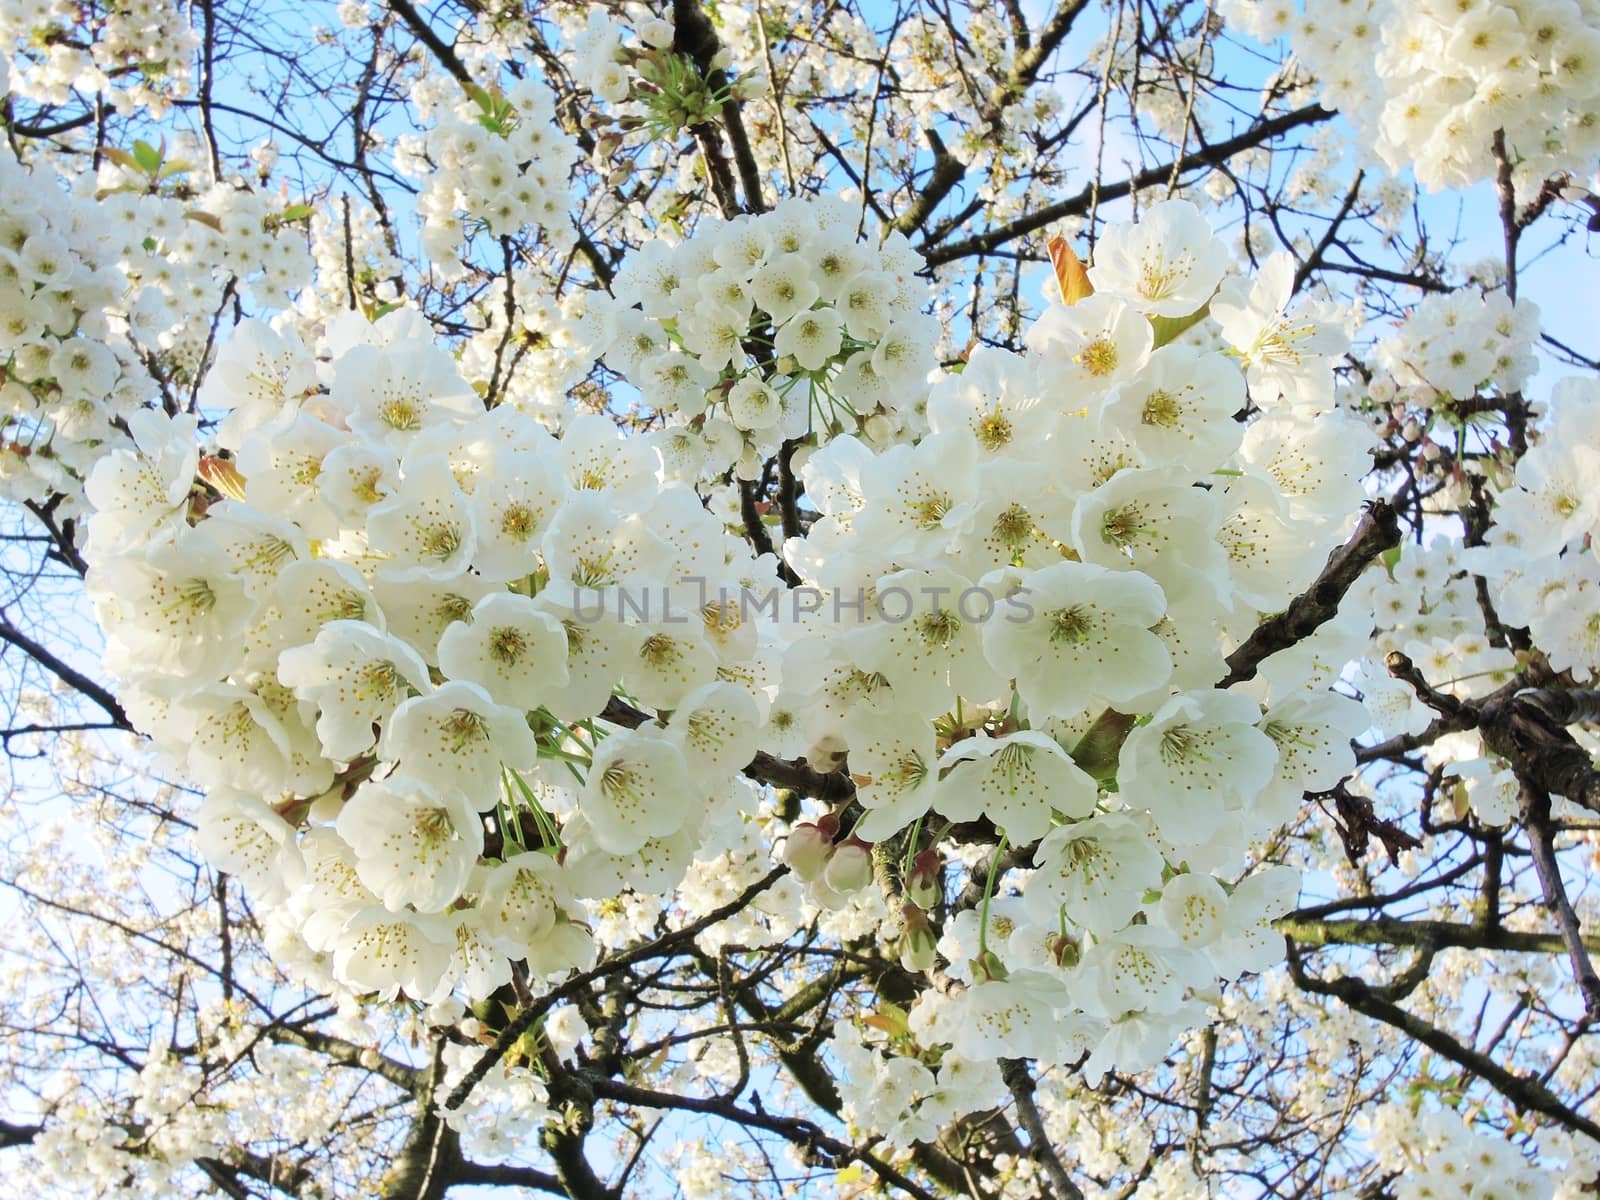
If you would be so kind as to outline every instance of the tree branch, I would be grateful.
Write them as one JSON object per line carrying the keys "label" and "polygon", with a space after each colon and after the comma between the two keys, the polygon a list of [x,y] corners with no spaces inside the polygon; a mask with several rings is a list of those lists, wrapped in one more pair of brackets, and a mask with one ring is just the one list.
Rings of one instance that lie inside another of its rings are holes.
{"label": "tree branch", "polygon": [[1226,660],[1230,671],[1215,685],[1221,689],[1254,677],[1260,663],[1272,654],[1295,645],[1337,614],[1338,608],[1347,592],[1367,566],[1385,551],[1399,544],[1400,532],[1397,516],[1388,501],[1380,499],[1369,505],[1348,542],[1335,549],[1311,587],[1291,601],[1287,609],[1263,622]]}

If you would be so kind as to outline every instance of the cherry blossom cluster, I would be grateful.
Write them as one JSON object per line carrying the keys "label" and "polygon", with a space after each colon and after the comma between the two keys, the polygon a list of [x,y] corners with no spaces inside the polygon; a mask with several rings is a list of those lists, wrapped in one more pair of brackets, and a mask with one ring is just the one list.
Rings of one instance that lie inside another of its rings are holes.
{"label": "cherry blossom cluster", "polygon": [[[306,322],[319,322],[350,308],[352,291],[359,303],[380,306],[398,304],[401,300],[404,268],[395,248],[386,238],[384,225],[371,205],[343,198],[338,206],[318,206],[309,221],[312,270],[295,297],[295,310]],[[344,222],[345,201],[349,203],[350,221]]]}
{"label": "cherry blossom cluster", "polygon": [[0,147],[0,190],[8,199],[0,219],[0,352],[6,363],[0,390],[0,479],[9,498],[36,498],[55,490],[75,492],[70,482],[75,468],[86,470],[98,455],[97,444],[109,437],[108,415],[144,400],[144,389],[114,348],[106,310],[120,298],[125,284],[101,224],[75,219],[81,212],[51,173],[24,168],[7,147]]}
{"label": "cherry blossom cluster", "polygon": [[[205,440],[196,416],[129,415],[133,445],[107,454],[90,476],[89,587],[131,718],[207,796],[198,819],[201,848],[252,891],[279,961],[317,984],[441,1004],[488,996],[523,962],[532,980],[559,976],[653,927],[675,887],[687,911],[709,911],[781,860],[792,874],[721,939],[779,940],[806,918],[897,939],[905,965],[934,981],[904,1015],[891,1058],[843,1033],[837,1043],[863,1123],[912,1140],[994,1091],[994,1057],[1068,1061],[1088,1051],[1090,1075],[1154,1062],[1227,981],[1274,962],[1279,944],[1268,923],[1295,902],[1296,871],[1245,872],[1249,845],[1353,765],[1349,742],[1370,720],[1312,658],[1274,655],[1254,682],[1222,690],[1226,653],[1309,582],[1358,505],[1369,440],[1365,423],[1328,405],[1332,327],[1288,305],[1284,262],[1253,286],[1229,277],[1230,256],[1196,207],[1170,200],[1101,239],[1083,299],[1053,303],[1028,333],[1029,354],[982,349],[928,385],[938,328],[916,316],[905,245],[863,246],[841,201],[800,202],[641,251],[605,318],[611,336],[587,350],[628,371],[649,409],[750,432],[762,397],[776,414],[803,384],[812,421],[787,427],[805,496],[774,556],[751,548],[736,490],[709,471],[674,473],[669,436],[624,436],[611,413],[563,411],[553,434],[524,406],[485,403],[415,312],[330,317],[312,343],[255,320],[233,330],[200,388],[200,411],[222,418]],[[759,754],[816,771],[844,762],[854,794],[789,820],[741,773]],[[983,869],[1010,847],[1016,871]],[[728,313],[719,343],[704,313]]]}
{"label": "cherry blossom cluster", "polygon": [[937,325],[920,311],[926,288],[914,277],[921,261],[902,234],[891,233],[876,245],[857,239],[860,208],[839,198],[782,201],[773,211],[700,228],[695,237],[676,244],[658,238],[645,243],[618,274],[612,302],[596,309],[603,361],[637,388],[645,405],[673,421],[672,437],[702,444],[694,469],[711,474],[736,466],[742,477],[752,477],[784,441],[815,433],[819,442],[844,431],[863,434],[876,445],[923,431],[921,415],[901,397],[925,388],[938,336]]}
{"label": "cherry blossom cluster", "polygon": [[[610,184],[620,184],[632,172],[618,154],[626,143],[643,150],[659,139],[669,141],[685,129],[717,119],[727,99],[750,99],[767,91],[766,81],[758,71],[741,74],[731,71],[732,56],[726,47],[716,48],[705,67],[674,48],[675,30],[669,9],[661,16],[642,9],[632,25],[599,8],[590,8],[585,23],[569,25],[574,78],[589,91],[595,102],[588,121],[595,134],[591,156]],[[637,45],[626,40],[629,32],[637,36]]]}
{"label": "cherry blossom cluster", "polygon": [[1546,418],[1534,432],[1537,442],[1517,461],[1513,480],[1494,497],[1495,525],[1488,535],[1488,546],[1472,549],[1473,571],[1486,579],[1497,610],[1505,624],[1526,627],[1554,670],[1568,672],[1580,683],[1592,682],[1600,672],[1600,562],[1594,553],[1594,540],[1600,532],[1600,497],[1595,486],[1600,468],[1600,383],[1588,376],[1563,379],[1554,388]]}
{"label": "cherry blossom cluster", "polygon": [[8,200],[0,225],[0,353],[8,358],[0,394],[0,479],[8,497],[36,500],[55,492],[67,497],[62,517],[75,516],[85,476],[107,447],[128,441],[117,423],[154,397],[144,363],[161,356],[181,365],[179,376],[191,379],[205,356],[213,318],[228,294],[279,304],[310,274],[310,259],[289,224],[260,191],[219,183],[183,200],[166,191],[191,168],[181,158],[139,142],[133,152],[111,149],[100,172],[70,187],[46,167],[21,164],[8,148],[0,147],[0,185]]}
{"label": "cherry blossom cluster", "polygon": [[[1525,301],[1513,305],[1502,292],[1464,290],[1424,299],[1399,328],[1376,344],[1365,400],[1398,443],[1420,443],[1419,468],[1454,509],[1480,506],[1490,519],[1482,536],[1465,545],[1457,531],[1442,531],[1425,545],[1407,543],[1353,591],[1348,613],[1319,632],[1327,657],[1359,660],[1348,680],[1362,697],[1375,729],[1386,737],[1418,736],[1438,717],[1411,682],[1390,672],[1386,656],[1402,654],[1435,692],[1467,701],[1480,699],[1509,682],[1522,660],[1496,631],[1486,627],[1486,612],[1504,629],[1525,629],[1549,666],[1583,684],[1600,671],[1600,577],[1591,546],[1600,526],[1595,494],[1600,386],[1586,376],[1556,382],[1547,406],[1530,404],[1522,394],[1536,368],[1537,310]],[[1488,752],[1476,730],[1435,737],[1419,752],[1427,767],[1442,769],[1446,795],[1460,815],[1470,810],[1485,826],[1505,826],[1518,815],[1520,786],[1507,764]],[[1528,449],[1513,455],[1499,426],[1507,409],[1520,413]]]}
{"label": "cherry blossom cluster", "polygon": [[1231,24],[1265,42],[1288,36],[1296,56],[1315,77],[1319,96],[1350,118],[1379,159],[1397,173],[1411,166],[1419,183],[1432,190],[1466,186],[1496,176],[1495,138],[1499,132],[1519,189],[1536,189],[1549,177],[1589,171],[1600,148],[1600,120],[1593,100],[1600,95],[1600,5],[1593,0],[1442,0],[1357,0],[1351,3],[1289,3],[1276,0],[1226,0],[1219,9]]}
{"label": "cherry blossom cluster", "polygon": [[1390,1103],[1364,1117],[1380,1165],[1398,1174],[1391,1186],[1397,1200],[1553,1200],[1581,1195],[1580,1172],[1571,1174],[1571,1188],[1557,1185],[1558,1174],[1529,1161],[1520,1149],[1495,1129],[1480,1130],[1454,1111],[1418,1111],[1414,1104]]}
{"label": "cherry blossom cluster", "polygon": [[100,93],[122,114],[144,107],[159,118],[171,99],[187,94],[198,39],[179,6],[167,0],[120,0],[102,5],[80,6],[53,0],[40,2],[0,5],[0,62],[11,57],[12,86],[17,94],[52,106],[67,103],[75,91]]}
{"label": "cherry blossom cluster", "polygon": [[1511,302],[1503,291],[1479,292],[1471,287],[1423,297],[1396,331],[1379,341],[1374,358],[1383,371],[1367,384],[1368,395],[1380,403],[1449,410],[1453,401],[1468,400],[1489,389],[1506,396],[1523,390],[1539,368],[1535,350],[1540,330],[1538,307],[1529,301]]}
{"label": "cherry blossom cluster", "polygon": [[479,229],[498,239],[532,226],[541,229],[552,244],[564,248],[573,243],[570,177],[578,156],[575,143],[562,131],[551,90],[537,78],[520,78],[505,92],[473,86],[465,90],[451,78],[425,78],[413,88],[411,98],[421,120],[433,122],[424,135],[401,138],[396,147],[398,166],[424,184],[416,202],[422,222],[422,249],[436,268],[449,278],[465,273],[460,253],[465,236]]}

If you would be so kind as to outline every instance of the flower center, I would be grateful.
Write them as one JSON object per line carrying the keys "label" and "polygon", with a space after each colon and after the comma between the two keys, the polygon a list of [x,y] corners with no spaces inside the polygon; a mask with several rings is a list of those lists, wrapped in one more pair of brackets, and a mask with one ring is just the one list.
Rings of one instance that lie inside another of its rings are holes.
{"label": "flower center", "polygon": [[1081,644],[1087,641],[1093,627],[1093,621],[1091,615],[1085,612],[1081,606],[1074,606],[1068,608],[1057,610],[1047,615],[1051,642],[1064,642],[1072,644]]}
{"label": "flower center", "polygon": [[1110,373],[1116,369],[1119,359],[1117,346],[1109,337],[1102,335],[1084,347],[1075,359],[1091,376],[1100,377]]}
{"label": "flower center", "polygon": [[496,661],[508,666],[518,663],[526,654],[528,647],[527,640],[523,632],[513,627],[496,627],[489,633],[488,644],[489,655]]}

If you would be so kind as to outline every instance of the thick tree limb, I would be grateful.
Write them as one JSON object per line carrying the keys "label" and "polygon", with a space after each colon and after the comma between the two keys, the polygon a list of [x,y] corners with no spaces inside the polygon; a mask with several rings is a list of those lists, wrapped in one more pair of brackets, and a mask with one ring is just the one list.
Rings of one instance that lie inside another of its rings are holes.
{"label": "thick tree limb", "polygon": [[1333,551],[1317,579],[1282,612],[1263,622],[1227,659],[1229,671],[1216,686],[1223,689],[1254,677],[1260,663],[1272,654],[1295,645],[1336,615],[1341,601],[1367,566],[1385,551],[1400,543],[1400,530],[1395,510],[1382,498],[1370,504],[1349,540]]}
{"label": "thick tree limb", "polygon": [[1509,761],[1522,779],[1547,793],[1559,795],[1591,811],[1600,812],[1600,776],[1589,753],[1565,730],[1566,718],[1573,716],[1581,701],[1564,701],[1557,689],[1525,689],[1503,698],[1492,698],[1479,709],[1478,726],[1487,749]]}
{"label": "thick tree limb", "polygon": [[[1566,951],[1566,942],[1561,934],[1510,930],[1496,926],[1487,928],[1474,924],[1420,919],[1408,920],[1382,916],[1369,919],[1323,920],[1296,912],[1272,922],[1277,930],[1301,945],[1314,946],[1351,945],[1484,949],[1523,953],[1560,954]],[[1585,935],[1583,945],[1600,952],[1600,936]]]}

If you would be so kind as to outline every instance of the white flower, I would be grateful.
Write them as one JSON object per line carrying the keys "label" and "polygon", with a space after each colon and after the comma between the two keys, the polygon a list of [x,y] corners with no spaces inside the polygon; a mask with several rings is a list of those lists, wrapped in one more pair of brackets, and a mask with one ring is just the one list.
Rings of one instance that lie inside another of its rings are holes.
{"label": "white flower", "polygon": [[1215,589],[1220,599],[1228,597],[1227,558],[1215,538],[1222,517],[1217,497],[1209,490],[1195,488],[1158,468],[1121,470],[1106,483],[1079,497],[1072,516],[1071,543],[1083,561],[1120,569],[1131,567],[1165,584],[1191,571],[1198,574]]}
{"label": "white flower", "polygon": [[567,422],[553,451],[556,462],[569,489],[575,492],[600,493],[612,505],[624,510],[645,509],[660,484],[660,454],[642,439],[626,437],[609,416],[598,414],[579,414]]}
{"label": "white flower", "polygon": [[443,914],[441,921],[454,944],[451,960],[437,989],[428,999],[433,1002],[450,997],[457,983],[464,990],[468,1001],[474,1003],[487,999],[500,988],[509,984],[512,978],[511,962],[503,945],[489,932],[484,914],[477,908],[461,908]]}
{"label": "white flower", "polygon": [[380,999],[391,1000],[401,991],[418,1000],[433,993],[448,968],[454,946],[453,932],[444,918],[436,915],[392,912],[379,905],[357,911],[338,934],[333,948],[335,976],[357,992],[375,992]]}
{"label": "white flower", "polygon": [[915,714],[930,719],[950,709],[958,696],[980,702],[993,700],[1005,687],[985,658],[982,634],[984,621],[998,619],[996,598],[950,570],[904,570],[881,577],[873,593],[879,619],[852,636],[852,651],[861,666],[881,672]]}
{"label": "white flower", "polygon": [[624,670],[635,655],[645,635],[643,629],[618,619],[615,594],[551,585],[534,598],[535,605],[559,622],[566,636],[568,683],[545,702],[545,707],[564,720],[575,721],[594,716],[604,708]]}
{"label": "white flower", "polygon": [[1310,420],[1280,408],[1254,421],[1245,433],[1239,457],[1267,475],[1288,502],[1290,516],[1310,520],[1342,520],[1364,500],[1361,480],[1371,466],[1370,451],[1372,436],[1367,424],[1345,413],[1324,413]]}
{"label": "white flower", "polygon": [[935,807],[940,789],[935,735],[929,722],[903,712],[861,712],[849,722],[850,770],[857,783],[857,799],[867,811],[856,830],[858,836],[871,841],[883,840]]}
{"label": "white flower", "polygon": [[781,326],[798,313],[809,310],[819,297],[819,290],[810,261],[802,254],[790,253],[771,258],[756,271],[751,281],[750,294],[755,303],[768,314],[774,326]]}
{"label": "white flower", "polygon": [[843,332],[841,319],[835,309],[823,307],[799,312],[776,331],[774,345],[778,354],[793,356],[803,369],[809,371],[818,371],[841,349]]}
{"label": "white flower", "polygon": [[1034,361],[1009,352],[981,346],[973,351],[963,371],[939,380],[930,391],[927,406],[930,427],[934,433],[961,431],[974,439],[985,458],[1040,454],[1054,424],[1054,408],[1042,402]]}
{"label": "white flower", "polygon": [[543,535],[569,491],[545,455],[530,450],[497,450],[471,500],[478,540],[472,565],[479,576],[494,583],[520,579],[534,573],[541,564],[540,546]]}
{"label": "white flower", "polygon": [[1096,695],[1112,702],[1133,698],[1161,685],[1171,673],[1171,659],[1162,640],[1149,630],[1165,613],[1165,596],[1152,579],[1135,571],[1115,571],[1088,563],[1065,562],[1027,574],[1022,590],[1003,601],[999,610],[983,627],[983,643],[991,665],[1013,679],[1035,717],[1076,715]]}
{"label": "white flower", "polygon": [[413,777],[398,775],[385,780],[367,780],[339,812],[336,831],[355,851],[359,879],[393,912],[409,905],[422,912],[441,912],[460,896],[483,849],[483,829],[479,818],[461,792],[453,787],[436,787]]}
{"label": "white flower", "polygon": [[430,342],[401,339],[383,346],[359,345],[346,350],[335,362],[331,400],[347,412],[350,428],[361,436],[386,445],[401,457],[414,445],[427,445],[432,436],[482,411],[482,404],[470,387],[462,380],[451,357]]}
{"label": "white flower", "polygon": [[922,560],[940,553],[969,527],[975,508],[977,477],[976,444],[963,434],[950,433],[931,436],[914,446],[896,445],[878,458],[872,470],[861,475],[864,506],[852,526],[862,545],[910,565],[920,565]]}
{"label": "white flower", "polygon": [[378,738],[374,728],[386,722],[398,705],[413,693],[422,694],[431,690],[427,667],[409,646],[361,621],[335,620],[322,626],[312,643],[286,650],[279,656],[278,679],[300,698],[318,706],[316,731],[325,753],[332,759],[348,762],[370,749]]}
{"label": "white flower", "polygon": [[1365,707],[1357,701],[1326,690],[1293,693],[1272,705],[1260,719],[1259,728],[1277,746],[1278,758],[1273,777],[1257,803],[1272,820],[1288,820],[1301,803],[1304,793],[1332,788],[1356,763],[1351,741],[1366,732],[1372,722]]}
{"label": "white flower", "polygon": [[[246,496],[254,506],[299,524],[308,536],[326,536],[335,532],[335,514],[323,506],[329,498],[328,484],[338,481],[330,462],[346,444],[350,436],[303,410],[296,410],[256,431],[238,451],[237,464],[246,481]],[[324,470],[329,470],[330,478],[324,479]]]}
{"label": "white flower", "polygon": [[257,796],[220,786],[209,791],[196,819],[196,840],[201,851],[214,869],[239,877],[254,901],[267,905],[278,904],[303,881],[304,866],[291,825]]}
{"label": "white flower", "polygon": [[1035,922],[1048,928],[1057,926],[1063,908],[1067,919],[1100,936],[1121,928],[1145,903],[1145,893],[1161,888],[1163,859],[1142,829],[1128,815],[1100,813],[1084,821],[1055,828],[1042,841],[1033,856],[1037,869],[1024,890],[1025,909]]}
{"label": "white flower", "polygon": [[638,652],[623,666],[622,679],[629,691],[648,708],[675,709],[691,691],[715,680],[717,671],[717,658],[704,635],[704,623],[693,614],[680,614],[693,623],[680,625],[665,620],[642,628],[642,638],[636,642]]}
{"label": "white flower", "polygon": [[473,607],[470,622],[451,623],[438,643],[439,667],[449,679],[465,680],[480,685],[497,703],[525,711],[537,708],[567,685],[568,676],[566,632],[558,620],[525,596],[503,591],[486,596]]}
{"label": "white flower", "polygon": [[744,687],[719,681],[706,684],[685,695],[673,713],[668,725],[670,735],[678,741],[690,768],[698,772],[713,791],[725,790],[727,780],[750,763],[755,756],[761,713],[754,697]]}
{"label": "white flower", "polygon": [[136,449],[113,449],[97,461],[84,484],[85,495],[96,511],[90,522],[91,544],[121,551],[183,515],[198,468],[198,449],[195,441],[197,418],[188,415],[170,418],[160,411],[140,410],[127,418]]}
{"label": "white flower", "polygon": [[730,420],[741,430],[760,431],[772,428],[783,415],[782,399],[768,384],[753,375],[746,375],[735,382],[728,391],[727,402]]}
{"label": "white flower", "polygon": [[1149,809],[1163,837],[1183,846],[1205,843],[1227,811],[1241,809],[1264,788],[1273,775],[1278,755],[1274,741],[1255,728],[1261,710],[1248,696],[1209,690],[1174,695],[1148,722],[1131,730],[1119,754],[1118,784],[1122,795],[1129,805]]}
{"label": "white flower", "polygon": [[272,631],[278,644],[293,647],[312,641],[325,623],[338,620],[363,622],[380,631],[386,628],[385,618],[371,589],[361,574],[349,565],[326,558],[295,560],[283,567],[278,574],[274,598],[279,619]]}
{"label": "white flower", "polygon": [[207,410],[228,412],[217,431],[218,445],[237,451],[278,415],[287,403],[298,400],[317,385],[316,364],[292,330],[280,332],[258,319],[249,318],[239,323],[222,345],[199,390],[199,403]]}
{"label": "white flower", "polygon": [[1106,390],[1134,377],[1151,355],[1155,336],[1149,321],[1134,308],[1110,294],[1096,293],[1071,306],[1052,302],[1025,334],[1028,347],[1039,359],[1041,384],[1055,383],[1048,394],[1075,405],[1085,390]]}
{"label": "white flower", "polygon": [[1445,764],[1444,774],[1459,779],[1471,810],[1483,824],[1497,827],[1507,825],[1516,818],[1520,809],[1520,785],[1512,771],[1490,759],[1481,757]]}
{"label": "white flower", "polygon": [[219,550],[191,532],[168,544],[153,547],[146,555],[125,555],[96,564],[87,581],[99,618],[127,675],[155,673],[195,679],[223,675],[243,654],[242,636],[255,608],[242,580]]}
{"label": "white flower", "polygon": [[1226,246],[1214,233],[1199,209],[1186,199],[1162,201],[1146,209],[1138,223],[1108,226],[1097,246],[1089,277],[1097,291],[1122,297],[1147,314],[1181,318],[1198,310],[1210,300],[1229,264]]}
{"label": "white flower", "polygon": [[1228,342],[1239,351],[1247,367],[1250,391],[1257,406],[1265,407],[1280,397],[1300,406],[1326,406],[1333,398],[1332,360],[1348,347],[1348,339],[1336,325],[1301,313],[1291,317],[1287,311],[1292,300],[1296,263],[1287,252],[1270,256],[1260,268],[1247,292],[1230,280],[1210,308]]}
{"label": "white flower", "polygon": [[392,557],[383,567],[384,576],[399,582],[421,579],[449,581],[465,572],[476,551],[475,525],[468,498],[459,486],[445,456],[431,452],[406,463],[404,470],[404,487],[391,498],[373,506],[367,516],[367,534],[372,549]]}
{"label": "white flower", "polygon": [[188,774],[203,786],[226,785],[275,796],[294,789],[291,785],[289,732],[258,693],[229,683],[200,687],[184,697],[178,706],[194,731],[186,747]]}
{"label": "white flower", "polygon": [[637,583],[642,585],[663,580],[672,549],[647,527],[645,520],[637,515],[623,517],[603,495],[585,491],[563,503],[543,538],[543,551],[552,587],[562,587],[570,593],[575,588],[603,588]]}
{"label": "white flower", "polygon": [[406,773],[438,788],[458,787],[479,812],[489,811],[498,802],[501,766],[520,771],[533,765],[539,749],[523,713],[497,704],[479,685],[450,680],[428,694],[407,699],[396,710],[384,729],[379,754],[386,761],[399,762]]}
{"label": "white flower", "polygon": [[1135,377],[1122,384],[1105,402],[1103,418],[1123,429],[1151,465],[1178,465],[1187,473],[1201,475],[1219,466],[1237,449],[1244,435],[1244,427],[1233,416],[1246,406],[1244,379],[1235,365],[1221,354],[1203,353],[1185,346],[1169,345],[1155,351]]}
{"label": "white flower", "polygon": [[477,907],[489,932],[495,937],[520,950],[544,937],[556,923],[558,911],[572,904],[570,892],[554,859],[547,854],[529,852],[513,855],[490,870],[480,886]]}
{"label": "white flower", "polygon": [[1282,499],[1272,484],[1260,476],[1247,474],[1231,479],[1221,497],[1222,518],[1214,539],[1226,553],[1232,592],[1249,605],[1263,612],[1277,612],[1313,580],[1324,559],[1327,547],[1321,526],[1289,517]]}
{"label": "white flower", "polygon": [[1060,1060],[1064,1031],[1056,1018],[1056,1007],[1065,1007],[1066,996],[1058,980],[1043,972],[1024,970],[1014,972],[1004,980],[986,981],[966,989],[945,1006],[935,1027],[940,1040],[948,1040],[955,1052],[965,1058],[988,1060],[1011,1055],[1024,1055],[1047,1063]]}
{"label": "white flower", "polygon": [[1172,931],[1157,925],[1132,926],[1096,940],[1085,952],[1075,980],[1084,989],[1073,994],[1089,1013],[1116,1020],[1131,1012],[1162,1014],[1175,1012],[1190,987],[1205,987],[1213,981],[1209,963],[1201,954],[1180,944]]}
{"label": "white flower", "polygon": [[1300,891],[1300,872],[1290,867],[1269,867],[1252,874],[1239,884],[1228,899],[1225,922],[1215,941],[1204,947],[1217,975],[1228,981],[1248,972],[1262,972],[1281,962],[1284,951],[1283,937],[1269,923],[1293,909]]}
{"label": "white flower", "polygon": [[1026,845],[1042,837],[1050,828],[1053,811],[1078,820],[1094,812],[1098,791],[1096,784],[1053,739],[1036,730],[1022,730],[997,739],[981,734],[959,741],[940,758],[940,769],[948,771],[940,785],[939,810],[945,815],[963,822],[984,814],[1016,844]]}
{"label": "white flower", "polygon": [[292,523],[237,501],[219,502],[209,508],[205,520],[194,528],[197,536],[217,547],[231,563],[251,594],[258,596],[270,595],[281,570],[292,562],[309,557],[308,542],[301,530]]}
{"label": "white flower", "polygon": [[682,752],[673,741],[642,729],[611,733],[596,746],[580,801],[580,810],[587,819],[596,843],[609,854],[624,855],[639,851],[649,840],[667,837],[681,829],[689,817],[692,786]]}

